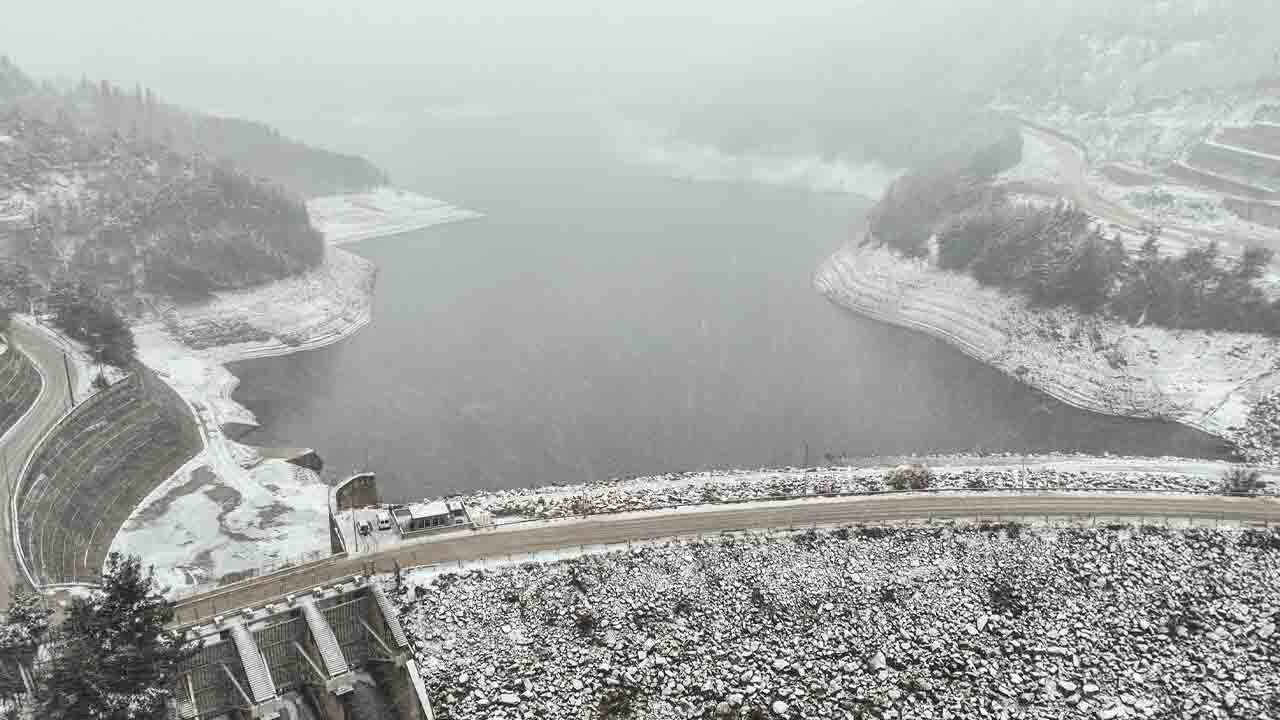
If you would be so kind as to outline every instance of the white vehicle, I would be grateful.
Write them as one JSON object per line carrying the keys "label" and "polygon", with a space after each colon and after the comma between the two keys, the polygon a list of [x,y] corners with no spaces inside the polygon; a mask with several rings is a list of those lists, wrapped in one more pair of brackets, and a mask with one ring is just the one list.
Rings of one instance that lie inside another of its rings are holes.
{"label": "white vehicle", "polygon": [[392,527],[392,518],[389,512],[380,512],[377,518],[377,526],[380,531],[390,530]]}

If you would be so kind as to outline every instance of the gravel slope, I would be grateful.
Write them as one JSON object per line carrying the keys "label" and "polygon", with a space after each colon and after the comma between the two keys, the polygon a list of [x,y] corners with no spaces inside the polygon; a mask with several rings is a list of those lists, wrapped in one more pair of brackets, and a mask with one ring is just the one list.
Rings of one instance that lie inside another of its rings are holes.
{"label": "gravel slope", "polygon": [[617,715],[650,718],[968,718],[1273,717],[1280,706],[1280,536],[1270,533],[1145,529],[1027,529],[1020,526],[970,526],[908,530],[874,529],[712,539],[479,573],[404,581],[399,599],[439,718],[569,718]]}

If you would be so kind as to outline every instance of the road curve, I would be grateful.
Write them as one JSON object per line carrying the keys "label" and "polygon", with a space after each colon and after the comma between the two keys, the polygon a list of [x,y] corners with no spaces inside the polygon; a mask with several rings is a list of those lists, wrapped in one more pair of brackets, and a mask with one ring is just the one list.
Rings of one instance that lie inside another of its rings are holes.
{"label": "road curve", "polygon": [[280,597],[372,569],[381,572],[401,568],[586,545],[610,544],[667,537],[748,529],[885,522],[918,519],[1072,516],[1190,518],[1259,523],[1280,523],[1280,499],[1136,493],[1079,493],[1065,492],[939,494],[927,493],[897,493],[728,505],[714,505],[512,524],[495,528],[437,536],[377,553],[326,560],[177,602],[175,621],[186,625],[219,613]]}
{"label": "road curve", "polygon": [[1275,234],[1260,231],[1248,232],[1225,232],[1206,226],[1192,226],[1167,220],[1157,220],[1145,217],[1105,197],[1090,183],[1088,161],[1079,149],[1060,137],[1023,123],[1023,131],[1034,135],[1053,149],[1057,158],[1061,177],[1057,192],[1091,214],[1105,222],[1140,233],[1145,225],[1159,225],[1165,235],[1184,245],[1193,245],[1208,239],[1218,240],[1227,254],[1234,255],[1250,244],[1259,244],[1280,253],[1280,243]]}
{"label": "road curve", "polygon": [[14,587],[25,588],[28,584],[17,564],[13,534],[14,510],[12,492],[19,479],[20,471],[33,451],[49,429],[60,420],[70,407],[66,370],[62,350],[41,330],[23,318],[14,316],[8,331],[8,337],[35,366],[41,377],[41,390],[34,403],[0,440],[0,453],[2,457],[4,510],[3,518],[4,547],[0,551],[0,602],[7,602]]}

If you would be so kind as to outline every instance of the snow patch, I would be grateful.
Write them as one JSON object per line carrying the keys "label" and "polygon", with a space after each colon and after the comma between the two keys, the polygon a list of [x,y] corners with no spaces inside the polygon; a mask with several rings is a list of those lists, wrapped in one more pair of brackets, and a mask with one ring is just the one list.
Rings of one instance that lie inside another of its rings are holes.
{"label": "snow patch", "polygon": [[323,233],[330,244],[337,245],[378,237],[399,234],[443,224],[481,217],[480,213],[452,206],[446,202],[403,190],[383,187],[364,193],[320,197],[308,201],[308,210],[314,226]]}
{"label": "snow patch", "polygon": [[1054,181],[1062,179],[1059,158],[1053,147],[1046,142],[1037,134],[1028,132],[1022,131],[1023,143],[1022,159],[1019,164],[1001,174],[999,180],[1007,182],[1049,180]]}
{"label": "snow patch", "polygon": [[1263,335],[1225,332],[1178,331],[1152,326],[1130,326],[1108,318],[1082,315],[1069,308],[1034,308],[1023,298],[981,286],[969,275],[939,271],[922,261],[904,259],[883,248],[843,248],[828,259],[815,274],[815,286],[835,303],[874,319],[924,332],[1071,405],[1104,414],[1175,421],[1223,438],[1245,423],[1250,406],[1280,387],[1274,369],[1280,362],[1280,340]]}
{"label": "snow patch", "polygon": [[[317,348],[339,341],[370,323],[375,268],[369,261],[335,247],[327,247],[323,265],[308,272],[255,288],[219,294],[200,304],[158,310],[153,318],[134,327],[139,359],[170,384],[189,406],[203,437],[205,449],[142,500],[113,541],[112,550],[139,553],[173,591],[191,591],[231,574],[252,572],[269,565],[300,562],[328,552],[327,487],[315,473],[277,458],[265,458],[257,449],[234,441],[224,433],[228,425],[257,425],[253,413],[230,398],[239,380],[225,368],[226,363]],[[333,243],[383,236],[477,215],[413,193],[382,189],[373,192],[312,200],[313,217]]]}

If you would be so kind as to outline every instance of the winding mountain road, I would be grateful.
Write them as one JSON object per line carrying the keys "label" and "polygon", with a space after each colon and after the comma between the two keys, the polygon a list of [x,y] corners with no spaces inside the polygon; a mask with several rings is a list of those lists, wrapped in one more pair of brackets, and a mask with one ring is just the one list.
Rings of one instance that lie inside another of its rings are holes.
{"label": "winding mountain road", "polygon": [[395,569],[589,545],[612,544],[669,537],[762,528],[888,522],[921,519],[1032,517],[1178,518],[1255,523],[1280,523],[1280,499],[1171,494],[1059,492],[931,493],[923,492],[775,501],[733,505],[700,505],[668,510],[634,512],[502,525],[492,528],[434,536],[379,552],[351,557],[339,556],[177,602],[175,622],[194,623],[219,613],[263,602],[368,571],[389,572]]}
{"label": "winding mountain road", "polygon": [[0,523],[4,536],[4,547],[0,551],[0,602],[6,602],[14,588],[28,587],[26,581],[17,565],[13,529],[15,508],[12,494],[24,464],[46,433],[71,407],[63,350],[43,331],[24,318],[14,316],[8,331],[9,340],[33,363],[41,376],[41,390],[33,404],[0,440],[0,469],[3,473],[4,520]]}
{"label": "winding mountain road", "polygon": [[1272,249],[1280,256],[1280,234],[1261,227],[1235,232],[1226,232],[1209,227],[1192,225],[1145,217],[1103,196],[1090,181],[1089,163],[1080,149],[1060,137],[1024,123],[1023,132],[1030,134],[1051,147],[1057,160],[1059,176],[1049,193],[1068,199],[1090,214],[1111,225],[1139,234],[1147,224],[1160,225],[1164,238],[1182,249],[1209,240],[1217,240],[1227,254],[1236,255],[1249,245],[1257,244]]}

